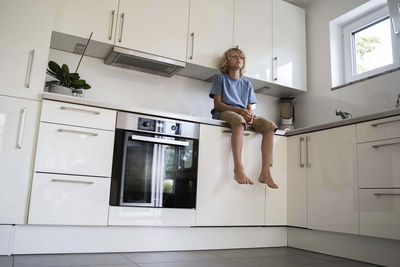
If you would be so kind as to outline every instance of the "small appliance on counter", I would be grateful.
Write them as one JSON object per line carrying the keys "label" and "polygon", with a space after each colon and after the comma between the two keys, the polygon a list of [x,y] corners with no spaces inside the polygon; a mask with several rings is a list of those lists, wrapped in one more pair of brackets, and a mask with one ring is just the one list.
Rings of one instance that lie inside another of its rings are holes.
{"label": "small appliance on counter", "polygon": [[287,131],[290,130],[294,130],[294,110],[293,101],[294,97],[290,97],[288,98],[281,98],[279,99],[280,105],[280,122],[278,128],[278,129]]}

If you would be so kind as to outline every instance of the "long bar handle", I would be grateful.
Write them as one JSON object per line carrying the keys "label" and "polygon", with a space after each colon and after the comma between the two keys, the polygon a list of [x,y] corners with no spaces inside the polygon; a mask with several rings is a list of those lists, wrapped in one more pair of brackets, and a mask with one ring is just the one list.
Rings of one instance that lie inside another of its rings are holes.
{"label": "long bar handle", "polygon": [[118,41],[121,43],[122,41],[123,30],[124,20],[125,15],[123,12],[121,15],[121,25],[120,32],[120,36]]}
{"label": "long bar handle", "polygon": [[312,165],[309,158],[309,142],[311,142],[311,137],[307,136],[306,139],[306,159],[307,167],[310,168],[311,168]]}
{"label": "long bar handle", "polygon": [[91,181],[87,181],[73,180],[57,179],[53,179],[50,181],[55,182],[59,182],[72,183],[87,184],[92,184],[95,183]]}
{"label": "long bar handle", "polygon": [[275,75],[273,79],[275,81],[279,80],[278,79],[278,57],[274,57],[273,60],[273,61],[275,68],[275,73],[274,73]]}
{"label": "long bar handle", "polygon": [[379,197],[380,196],[400,196],[400,193],[374,193],[374,195]]}
{"label": "long bar handle", "polygon": [[[221,132],[226,133],[232,133],[232,131],[230,130],[224,130]],[[244,137],[245,136],[249,136],[250,134],[251,133],[243,132]]]}
{"label": "long bar handle", "polygon": [[131,138],[133,140],[150,142],[154,143],[172,145],[185,146],[189,146],[189,142],[183,141],[172,140],[157,138],[144,136],[136,135],[132,135]]}
{"label": "long bar handle", "polygon": [[394,142],[396,143],[391,143],[376,145],[372,145],[373,148],[377,148],[387,146],[395,145],[400,144],[400,142]]}
{"label": "long bar handle", "polygon": [[194,36],[194,32],[192,32],[191,35],[192,42],[191,45],[192,43],[191,48],[191,54],[189,58],[192,60],[193,59],[194,49],[194,39],[195,41]]}
{"label": "long bar handle", "polygon": [[372,127],[376,127],[383,124],[387,124],[389,123],[396,122],[400,121],[400,119],[396,119],[394,120],[388,121],[376,123],[371,124]]}
{"label": "long bar handle", "polygon": [[23,108],[21,111],[21,115],[20,120],[18,132],[17,144],[17,148],[20,149],[22,148],[22,142],[24,129],[26,113],[26,108]]}
{"label": "long bar handle", "polygon": [[31,50],[29,59],[28,64],[28,69],[25,83],[25,87],[28,88],[30,87],[31,74],[32,70],[33,62],[34,61],[35,49]]}
{"label": "long bar handle", "polygon": [[113,27],[115,14],[115,10],[114,9],[111,13],[111,20],[109,32],[109,40],[113,39],[112,38]]}
{"label": "long bar handle", "polygon": [[83,112],[92,113],[96,115],[100,115],[100,112],[98,111],[89,110],[78,108],[63,106],[61,106],[60,109],[63,110],[69,110]]}
{"label": "long bar handle", "polygon": [[71,133],[76,134],[82,135],[93,136],[98,136],[98,134],[96,133],[89,132],[79,131],[64,129],[58,129],[59,132]]}
{"label": "long bar handle", "polygon": [[304,137],[300,137],[299,139],[300,153],[300,168],[304,168],[305,166],[305,165],[302,161],[302,142],[304,142]]}

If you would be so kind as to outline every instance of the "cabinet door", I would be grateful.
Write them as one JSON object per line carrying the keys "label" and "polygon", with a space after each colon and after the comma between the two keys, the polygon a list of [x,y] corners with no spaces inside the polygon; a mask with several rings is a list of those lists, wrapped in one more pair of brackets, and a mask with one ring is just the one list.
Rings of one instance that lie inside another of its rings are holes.
{"label": "cabinet door", "polygon": [[314,229],[346,233],[359,234],[358,193],[358,188],[356,150],[356,134],[355,125],[351,125],[318,132],[310,134],[310,140],[308,144],[309,157],[308,176],[308,227]]}
{"label": "cabinet door", "polygon": [[287,199],[288,203],[287,208],[287,215],[288,225],[307,228],[308,224],[307,223],[307,158],[306,135],[299,135],[299,136],[288,137],[287,152]]}
{"label": "cabinet door", "polygon": [[118,7],[118,0],[104,0],[100,1],[96,0],[87,0],[83,1],[75,0],[70,0],[66,1],[57,1],[56,14],[53,30],[55,31],[88,39],[92,31],[93,33],[92,40],[99,41],[105,43],[114,44],[115,29],[116,27]]}
{"label": "cabinet door", "polygon": [[186,48],[188,28],[189,4],[189,0],[171,0],[167,1],[151,0],[144,1],[140,0],[120,0],[118,23],[118,27],[116,39],[116,45],[170,58],[179,60],[186,61]]}
{"label": "cabinet door", "polygon": [[234,3],[235,8],[234,21],[234,46],[237,46],[245,52],[246,56],[246,71],[245,76],[264,81],[271,82],[272,54],[272,0],[235,0]]}
{"label": "cabinet door", "polygon": [[252,133],[244,138],[243,158],[243,162],[246,168],[247,175],[254,181],[254,185],[241,185],[236,182],[233,177],[233,162],[231,150],[231,134],[227,132],[228,128],[205,125],[200,125],[199,155],[196,211],[196,225],[201,226],[223,226],[246,225],[264,225],[265,201],[265,185],[258,183],[257,180],[261,166],[260,137]]}
{"label": "cabinet door", "polygon": [[273,157],[271,167],[271,173],[273,178],[275,182],[279,187],[278,189],[272,189],[266,186],[266,225],[287,225],[287,137],[279,136],[274,136]]}
{"label": "cabinet door", "polygon": [[281,0],[273,0],[273,79],[275,83],[289,87],[306,91],[306,62],[305,13],[304,9],[298,7]]}
{"label": "cabinet door", "polygon": [[54,1],[48,0],[34,0],[30,1],[16,0],[7,0],[1,2],[0,15],[0,24],[1,44],[0,57],[2,60],[0,64],[0,71],[2,79],[0,87],[0,94],[33,99],[40,99],[44,87],[45,75],[50,43],[51,32],[54,15]]}
{"label": "cabinet door", "polygon": [[217,1],[209,0],[191,0],[190,5],[189,28],[187,62],[192,63],[211,68],[218,69],[219,67],[219,61],[224,51],[232,47],[233,43],[233,0],[221,0]]}
{"label": "cabinet door", "polygon": [[0,194],[0,224],[24,224],[27,210],[27,203],[32,172],[35,139],[36,139],[37,124],[39,117],[39,108],[40,102],[31,100],[19,99],[11,97],[0,96],[0,175],[1,179]]}

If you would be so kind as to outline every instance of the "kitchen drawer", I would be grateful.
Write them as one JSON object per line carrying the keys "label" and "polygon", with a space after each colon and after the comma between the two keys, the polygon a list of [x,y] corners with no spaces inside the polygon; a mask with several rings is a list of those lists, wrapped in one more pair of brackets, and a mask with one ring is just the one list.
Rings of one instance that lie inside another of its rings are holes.
{"label": "kitchen drawer", "polygon": [[69,126],[46,123],[41,122],[39,130],[36,159],[35,167],[35,171],[42,172],[71,174],[97,176],[111,177],[114,137],[114,132],[110,131]]}
{"label": "kitchen drawer", "polygon": [[395,187],[400,188],[400,138],[381,141],[357,144],[358,166],[359,188],[388,188]]}
{"label": "kitchen drawer", "polygon": [[30,205],[29,213],[28,224],[76,225],[107,225],[109,200],[110,184],[110,178],[100,178],[53,174],[35,173],[33,180]]}
{"label": "kitchen drawer", "polygon": [[115,131],[116,111],[80,105],[47,100],[43,100],[41,119],[42,122],[47,122],[92,128],[94,128]]}
{"label": "kitchen drawer", "polygon": [[360,207],[360,234],[385,238],[400,239],[400,189],[359,189]]}
{"label": "kitchen drawer", "polygon": [[391,117],[367,122],[357,124],[357,143],[372,141],[388,139],[396,138],[400,138],[400,116]]}

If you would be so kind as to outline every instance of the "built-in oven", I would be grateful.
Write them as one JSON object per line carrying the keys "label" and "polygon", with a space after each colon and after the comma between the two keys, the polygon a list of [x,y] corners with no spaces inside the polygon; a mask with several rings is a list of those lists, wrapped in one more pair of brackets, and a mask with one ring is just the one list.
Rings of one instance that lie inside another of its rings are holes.
{"label": "built-in oven", "polygon": [[110,205],[123,206],[148,207],[179,208],[185,208],[194,209],[196,204],[199,123],[196,123],[123,112],[118,112],[114,153]]}

